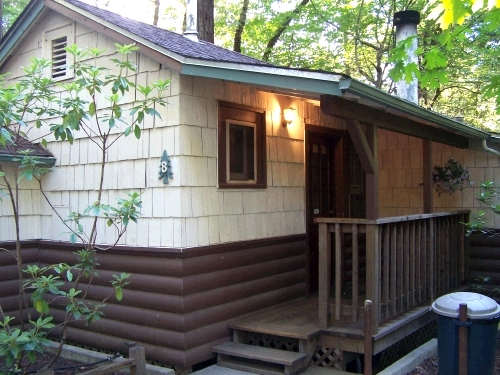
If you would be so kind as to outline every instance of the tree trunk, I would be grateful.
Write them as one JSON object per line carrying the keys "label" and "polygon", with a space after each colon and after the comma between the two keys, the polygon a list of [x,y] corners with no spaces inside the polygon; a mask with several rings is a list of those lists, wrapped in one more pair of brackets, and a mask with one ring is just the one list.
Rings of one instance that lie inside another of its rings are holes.
{"label": "tree trunk", "polygon": [[158,26],[159,14],[160,4],[160,0],[153,0],[154,2],[155,8],[154,13],[154,17],[153,24],[154,26]]}
{"label": "tree trunk", "polygon": [[294,16],[298,15],[303,7],[310,1],[308,0],[302,0],[300,4],[293,10],[290,16],[286,17],[285,21],[281,25],[276,31],[269,41],[266,47],[263,55],[262,60],[268,62],[271,54],[272,50],[279,39],[291,22]]}
{"label": "tree trunk", "polygon": [[244,1],[238,22],[238,24],[235,33],[233,50],[240,53],[241,51],[241,39],[246,21],[247,12],[248,10],[249,0],[244,0]]}
{"label": "tree trunk", "polygon": [[214,0],[197,0],[198,33],[198,39],[207,42],[214,43]]}

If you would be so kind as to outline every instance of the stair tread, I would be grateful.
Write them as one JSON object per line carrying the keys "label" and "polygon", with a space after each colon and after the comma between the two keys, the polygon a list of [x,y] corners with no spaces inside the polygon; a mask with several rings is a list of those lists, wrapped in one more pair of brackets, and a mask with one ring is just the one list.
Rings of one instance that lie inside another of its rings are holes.
{"label": "stair tread", "polygon": [[226,358],[224,359],[220,359],[217,364],[222,367],[232,368],[236,370],[249,372],[262,375],[283,375],[284,371],[281,369],[276,369],[262,364],[254,363],[242,363],[237,361],[237,360]]}
{"label": "stair tread", "polygon": [[301,361],[305,360],[308,356],[304,353],[299,353],[286,351],[275,349],[237,343],[231,342],[226,342],[212,348],[212,351],[220,354],[231,355],[231,356],[257,360],[279,364],[289,366],[294,365]]}

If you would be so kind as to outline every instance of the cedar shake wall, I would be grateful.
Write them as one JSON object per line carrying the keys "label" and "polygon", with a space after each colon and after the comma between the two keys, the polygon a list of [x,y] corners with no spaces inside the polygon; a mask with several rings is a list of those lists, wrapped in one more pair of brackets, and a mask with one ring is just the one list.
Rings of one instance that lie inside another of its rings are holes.
{"label": "cedar shake wall", "polygon": [[[127,352],[125,343],[133,341],[145,347],[147,358],[171,365],[189,366],[212,358],[211,347],[221,342],[231,340],[227,324],[229,320],[254,311],[305,296],[305,236],[294,236],[287,239],[271,239],[251,241],[186,250],[151,248],[118,248],[111,251],[98,253],[99,277],[95,278],[88,294],[89,300],[100,301],[112,294],[104,309],[105,316],[91,325],[72,324],[68,332],[68,341],[114,351]],[[0,252],[0,301],[7,315],[17,316],[17,270],[13,259],[7,252]],[[63,262],[73,264],[78,246],[42,241],[37,248],[28,244],[24,251],[26,257],[25,262],[35,262],[39,259],[41,265]],[[130,283],[125,289],[123,300],[118,303],[109,282],[113,274],[131,272]],[[64,318],[64,310],[53,309],[53,314],[58,322]]]}
{"label": "cedar shake wall", "polygon": [[[102,203],[116,204],[116,199],[132,191],[142,192],[143,206],[139,223],[130,225],[120,244],[131,246],[143,246],[187,248],[239,241],[304,234],[306,230],[305,215],[304,124],[309,124],[343,129],[341,122],[322,114],[318,105],[302,100],[264,92],[249,86],[217,80],[183,76],[138,53],[130,54],[130,59],[138,65],[138,74],[129,74],[129,79],[143,85],[158,79],[171,79],[171,86],[166,94],[167,106],[156,108],[163,118],[147,118],[139,141],[132,135],[120,139],[109,151],[105,175]],[[267,189],[218,189],[217,184],[217,132],[218,100],[266,109]],[[43,186],[52,203],[64,219],[73,211],[81,212],[96,200],[98,183],[100,150],[81,132],[76,132],[74,145],[47,137],[48,147],[57,159],[56,169],[43,178]],[[23,209],[31,223],[25,227],[37,229],[22,232],[22,239],[40,238],[50,240],[69,241],[68,231],[39,193],[32,191],[31,200],[37,200],[36,205],[31,206],[28,199],[22,201]],[[3,69],[14,73],[8,77],[13,83],[23,75],[20,66],[26,66],[32,56],[42,57],[42,31],[52,25],[68,23],[68,19],[50,11],[40,22]],[[108,51],[96,61],[99,65],[111,67],[109,60],[113,55],[115,48],[113,41],[77,23],[75,29],[75,42],[81,47],[95,47]],[[173,178],[167,186],[158,177],[160,157],[165,149],[172,160]],[[13,217],[8,212],[1,217],[0,237],[3,241],[15,239],[13,230],[8,229]],[[281,127],[281,110],[291,106],[297,109],[298,118],[286,128]],[[115,233],[102,222],[99,228],[97,242],[107,244],[115,242]],[[45,131],[34,129],[29,136],[37,139]],[[131,102],[134,94],[129,92],[123,99],[123,103]],[[101,97],[98,102],[98,110],[107,106],[106,101]]]}
{"label": "cedar shake wall", "polygon": [[[381,217],[417,214],[423,212],[422,161],[422,140],[417,138],[379,129],[379,185],[380,213]],[[488,180],[500,183],[500,158],[483,150],[479,141],[471,141],[471,149],[461,149],[434,142],[432,146],[433,165],[444,165],[451,157],[462,164],[470,173],[470,179],[475,182],[472,187],[468,187],[451,195],[443,192],[440,196],[434,191],[434,212],[440,212],[461,209],[470,209],[473,213],[479,211],[480,207],[476,198],[479,194],[481,183]],[[490,226],[496,228],[500,227],[500,219],[489,210],[485,210],[488,216]]]}
{"label": "cedar shake wall", "polygon": [[385,130],[379,128],[378,135],[378,144],[379,156],[378,160],[379,170],[379,205],[380,217],[407,215],[423,213],[423,190],[421,185],[422,181],[422,140],[411,136],[400,134]]}

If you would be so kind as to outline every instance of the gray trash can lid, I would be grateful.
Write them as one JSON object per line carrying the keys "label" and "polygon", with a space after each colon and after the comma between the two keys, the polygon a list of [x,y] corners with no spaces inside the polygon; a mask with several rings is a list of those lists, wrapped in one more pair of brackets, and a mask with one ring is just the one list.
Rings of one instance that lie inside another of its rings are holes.
{"label": "gray trash can lid", "polygon": [[489,297],[477,293],[465,292],[456,292],[439,297],[432,305],[431,309],[438,314],[449,317],[458,318],[459,314],[459,306],[463,303],[467,304],[467,308],[468,318],[473,319],[487,319],[499,316],[500,314],[500,306],[496,301]]}

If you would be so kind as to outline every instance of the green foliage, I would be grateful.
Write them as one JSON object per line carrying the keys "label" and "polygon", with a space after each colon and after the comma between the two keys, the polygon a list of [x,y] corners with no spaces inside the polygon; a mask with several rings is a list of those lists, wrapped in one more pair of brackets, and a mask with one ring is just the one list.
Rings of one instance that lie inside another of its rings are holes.
{"label": "green foliage", "polygon": [[494,286],[493,282],[491,277],[483,276],[479,276],[481,277],[476,278],[473,283],[469,286],[471,287],[471,291],[485,295],[495,299],[498,304],[500,301],[500,288]]}
{"label": "green foliage", "polygon": [[433,181],[436,191],[440,194],[443,192],[447,192],[450,194],[454,194],[457,190],[461,190],[465,187],[469,187],[473,185],[473,181],[470,181],[469,175],[469,171],[463,168],[461,164],[452,158],[450,158],[443,166],[435,165],[432,173]]}
{"label": "green foliage", "polygon": [[[487,207],[491,214],[496,215],[500,215],[499,187],[491,181],[487,181],[479,185],[481,189],[479,195],[476,199],[482,204],[482,207]],[[482,209],[478,213],[474,214],[473,219],[467,223],[463,223],[466,228],[466,235],[469,236],[472,234],[483,234],[495,236],[498,235],[497,231],[488,226],[488,222],[491,217],[486,211]]]}
{"label": "green foliage", "polygon": [[[96,201],[81,212],[72,212],[67,219],[60,218],[67,227],[71,243],[81,243],[82,247],[76,254],[76,260],[74,266],[63,263],[45,266],[29,265],[19,271],[22,287],[19,293],[19,299],[28,294],[39,319],[21,323],[21,328],[9,329],[10,317],[4,317],[0,332],[0,355],[6,356],[9,366],[15,366],[24,355],[33,360],[35,351],[42,351],[46,334],[53,327],[51,311],[54,305],[64,306],[66,313],[64,321],[60,322],[63,334],[69,322],[76,320],[82,320],[89,324],[101,318],[106,300],[113,296],[119,301],[123,299],[123,289],[129,282],[130,274],[124,273],[113,276],[111,281],[112,292],[98,303],[86,300],[88,288],[94,278],[99,277],[96,269],[99,265],[96,255],[98,249],[105,250],[116,245],[125,232],[131,221],[137,223],[140,216],[141,203],[140,194],[136,192],[128,193],[127,198],[118,198],[115,206],[102,201],[103,183],[108,150],[122,137],[133,133],[137,139],[141,136],[142,127],[147,117],[160,117],[157,108],[166,104],[162,98],[169,85],[169,80],[159,81],[143,86],[138,86],[126,77],[137,69],[129,56],[137,50],[136,45],[116,45],[119,58],[113,60],[117,68],[111,71],[99,66],[98,62],[103,51],[92,49],[85,51],[73,45],[65,48],[74,58],[75,79],[58,86],[43,73],[50,65],[49,61],[34,58],[24,70],[25,75],[17,84],[6,87],[4,77],[0,76],[0,146],[7,146],[13,157],[17,178],[14,182],[8,179],[0,161],[0,174],[14,210],[15,232],[19,233],[19,202],[17,192],[22,181],[38,181],[40,191],[54,211],[58,214],[42,187],[41,181],[50,169],[39,158],[23,150],[20,146],[30,129],[36,127],[54,137],[56,141],[67,141],[71,144],[84,134],[101,150],[101,174],[95,178],[99,182]],[[105,248],[99,247],[96,241],[99,220],[115,230],[116,242]],[[123,108],[125,94],[132,93],[137,99]],[[105,97],[108,104],[104,109],[98,106]],[[15,257],[22,259],[19,244]],[[44,139],[39,139],[43,145],[48,145]]]}
{"label": "green foliage", "polygon": [[30,0],[2,0],[1,4],[2,6],[2,10],[1,29],[2,31],[0,37],[3,36],[16,19],[26,6]]}
{"label": "green foliage", "polygon": [[39,318],[35,321],[30,321],[30,328],[24,331],[18,328],[11,328],[9,324],[14,319],[10,317],[4,317],[3,321],[0,320],[0,357],[4,358],[5,362],[8,367],[12,367],[18,359],[19,360],[26,352],[28,360],[32,363],[35,362],[35,352],[43,353],[43,345],[47,345],[49,341],[46,337],[48,331],[53,328],[52,317]]}

